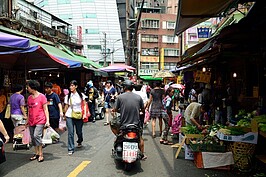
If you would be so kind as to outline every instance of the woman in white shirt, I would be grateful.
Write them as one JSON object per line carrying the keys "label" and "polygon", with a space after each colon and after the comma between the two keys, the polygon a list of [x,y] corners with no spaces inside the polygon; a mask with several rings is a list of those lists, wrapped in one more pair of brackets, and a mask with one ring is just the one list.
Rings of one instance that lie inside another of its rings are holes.
{"label": "woman in white shirt", "polygon": [[68,154],[71,155],[74,153],[74,148],[75,150],[74,143],[74,127],[75,125],[76,133],[78,138],[77,143],[78,143],[77,148],[83,147],[82,146],[83,136],[82,130],[83,126],[83,120],[85,117],[85,115],[82,115],[82,105],[85,105],[85,100],[86,96],[77,89],[78,88],[78,84],[76,80],[72,80],[70,83],[70,88],[69,86],[70,91],[68,95],[67,94],[64,100],[65,106],[64,108],[66,121],[68,132]]}

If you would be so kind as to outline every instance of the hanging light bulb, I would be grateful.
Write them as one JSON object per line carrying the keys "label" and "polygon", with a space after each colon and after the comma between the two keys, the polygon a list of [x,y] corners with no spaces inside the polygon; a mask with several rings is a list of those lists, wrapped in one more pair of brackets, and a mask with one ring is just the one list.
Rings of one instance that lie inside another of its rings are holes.
{"label": "hanging light bulb", "polygon": [[203,67],[202,70],[204,72],[206,72],[206,67]]}
{"label": "hanging light bulb", "polygon": [[60,77],[59,73],[58,72],[57,77]]}
{"label": "hanging light bulb", "polygon": [[50,72],[49,76],[51,77],[52,75]]}
{"label": "hanging light bulb", "polygon": [[235,73],[233,73],[233,77],[236,78],[237,76],[237,74]]}
{"label": "hanging light bulb", "polygon": [[35,75],[37,75],[37,72],[35,72]]}

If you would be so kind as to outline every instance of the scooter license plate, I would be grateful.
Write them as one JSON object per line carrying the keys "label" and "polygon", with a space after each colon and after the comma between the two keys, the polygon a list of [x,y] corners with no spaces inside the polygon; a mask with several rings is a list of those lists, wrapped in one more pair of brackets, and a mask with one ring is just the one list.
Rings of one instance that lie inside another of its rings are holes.
{"label": "scooter license plate", "polygon": [[132,142],[123,142],[123,161],[130,163],[136,161],[138,153],[138,143]]}

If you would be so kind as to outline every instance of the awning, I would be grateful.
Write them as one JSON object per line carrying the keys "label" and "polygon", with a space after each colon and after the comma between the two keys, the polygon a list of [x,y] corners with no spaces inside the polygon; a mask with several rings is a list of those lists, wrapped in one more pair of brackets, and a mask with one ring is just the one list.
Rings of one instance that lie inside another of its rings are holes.
{"label": "awning", "polygon": [[50,56],[52,58],[56,60],[56,59],[68,64],[68,67],[71,68],[80,67],[82,66],[82,62],[79,61],[70,55],[58,48],[50,45],[38,42],[31,40],[30,41],[30,45],[32,46],[38,45],[45,49]]}
{"label": "awning", "polygon": [[18,36],[13,35],[1,32],[0,33],[0,47],[1,45],[0,51],[7,50],[2,48],[14,48],[12,49],[16,48],[19,49],[20,47],[20,49],[24,48],[24,49],[29,47],[30,46],[29,41],[29,39]]}
{"label": "awning", "polygon": [[102,68],[102,67],[101,65],[90,60],[84,56],[81,56],[74,53],[67,48],[63,45],[60,44],[60,46],[61,46],[63,50],[76,59],[77,59],[82,62],[84,63],[84,65],[88,67],[91,66],[97,69]]}
{"label": "awning", "polygon": [[161,81],[164,79],[160,78],[155,78],[149,75],[145,75],[143,76],[139,76],[141,80],[142,79],[148,81]]}
{"label": "awning", "polygon": [[50,55],[40,46],[38,45],[39,46],[34,46],[30,47],[27,49],[17,49],[12,51],[0,52],[0,65],[5,68],[21,69],[25,70],[26,69],[34,69],[49,68],[53,68],[70,67],[69,64],[64,61]]}
{"label": "awning", "polygon": [[222,13],[228,10],[232,6],[234,2],[238,2],[235,0],[179,0],[178,5],[178,10],[176,23],[175,34],[179,35],[183,32],[189,28],[207,20],[210,18],[217,17],[221,16]]}

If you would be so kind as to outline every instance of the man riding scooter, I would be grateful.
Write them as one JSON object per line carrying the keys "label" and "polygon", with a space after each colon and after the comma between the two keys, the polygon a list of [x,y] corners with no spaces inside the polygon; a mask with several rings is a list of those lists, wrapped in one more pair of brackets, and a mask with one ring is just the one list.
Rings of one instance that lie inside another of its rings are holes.
{"label": "man riding scooter", "polygon": [[114,109],[111,111],[116,112],[120,112],[120,121],[117,121],[117,117],[114,117],[111,122],[111,126],[110,126],[113,133],[117,136],[120,132],[120,130],[127,126],[128,125],[132,124],[137,125],[140,130],[139,132],[140,139],[140,143],[139,148],[142,153],[141,157],[142,161],[148,157],[144,155],[144,141],[142,137],[142,127],[141,123],[144,122],[140,120],[140,111],[144,113],[145,109],[144,108],[144,104],[142,98],[138,95],[132,92],[134,86],[133,82],[129,80],[125,80],[122,85],[124,89],[124,93],[118,96],[117,99]]}

